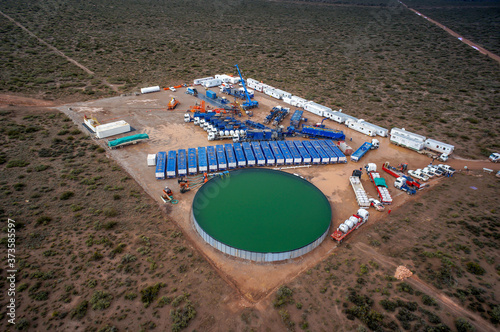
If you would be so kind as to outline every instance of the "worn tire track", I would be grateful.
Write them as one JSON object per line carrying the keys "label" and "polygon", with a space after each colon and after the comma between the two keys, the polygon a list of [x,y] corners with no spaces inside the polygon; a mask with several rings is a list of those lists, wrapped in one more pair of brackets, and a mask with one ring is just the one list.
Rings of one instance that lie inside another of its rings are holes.
{"label": "worn tire track", "polygon": [[[423,281],[413,273],[412,277],[404,280],[422,292],[435,297],[437,302],[449,312],[453,314],[456,317],[468,317],[471,321],[471,323],[477,327],[478,331],[489,332],[496,332],[497,329],[480,316],[462,307],[436,288]],[[364,243],[359,242],[353,245],[353,246],[368,256],[371,257],[384,266],[395,270],[399,264],[398,264],[392,259],[377,252]]]}
{"label": "worn tire track", "polygon": [[[51,51],[67,60],[69,62],[73,64],[83,70],[87,73],[91,75],[95,75],[95,72],[94,72],[74,59],[71,58],[55,47],[36,35],[20,23],[15,20],[11,17],[0,10],[0,14],[16,25],[28,34],[39,41],[42,44],[49,48]],[[102,79],[102,82],[109,87],[114,91],[118,91],[118,89],[107,81],[106,79]]]}

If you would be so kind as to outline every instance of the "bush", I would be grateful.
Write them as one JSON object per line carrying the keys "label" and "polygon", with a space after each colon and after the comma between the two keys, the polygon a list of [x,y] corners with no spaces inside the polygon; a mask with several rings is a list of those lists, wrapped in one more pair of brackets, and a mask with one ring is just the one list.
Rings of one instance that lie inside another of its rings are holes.
{"label": "bush", "polygon": [[133,299],[137,298],[138,295],[134,293],[129,293],[125,295],[124,298],[128,300],[135,300]]}
{"label": "bush", "polygon": [[34,167],[34,170],[38,172],[44,171],[45,170],[51,167],[48,165],[38,165]]}
{"label": "bush", "polygon": [[435,299],[425,294],[423,294],[422,297],[423,304],[429,306],[437,306],[437,303]]}
{"label": "bush", "polygon": [[405,282],[403,282],[398,285],[398,290],[404,292],[406,292],[410,294],[413,294],[414,292],[413,288],[407,283]]}
{"label": "bush", "polygon": [[102,291],[99,290],[94,293],[90,301],[94,310],[102,310],[107,309],[110,305],[113,298],[113,296],[109,293]]}
{"label": "bush", "polygon": [[118,211],[115,208],[111,207],[107,207],[103,209],[103,211],[104,215],[108,217],[114,217],[118,215]]}
{"label": "bush", "polygon": [[37,217],[36,224],[37,225],[45,225],[49,223],[52,219],[51,217],[47,216],[42,216],[38,218]]}
{"label": "bush", "polygon": [[156,299],[161,288],[165,286],[165,284],[163,283],[158,283],[154,285],[146,287],[145,289],[141,290],[141,300],[146,308]]}
{"label": "bush", "polygon": [[71,318],[75,318],[79,319],[83,318],[86,314],[88,309],[89,302],[86,300],[85,300],[80,303],[79,303],[77,307],[71,311]]}
{"label": "bush", "polygon": [[466,265],[466,270],[471,273],[477,275],[484,275],[486,271],[485,270],[484,268],[483,268],[478,264],[474,262],[468,262]]}
{"label": "bush", "polygon": [[177,332],[187,327],[190,321],[195,318],[197,313],[194,307],[190,301],[187,301],[186,305],[182,308],[173,309],[169,312],[173,323],[172,328],[172,332]]}
{"label": "bush", "polygon": [[461,317],[460,317],[455,320],[455,325],[457,329],[458,332],[471,332],[476,330],[474,326],[465,318]]}
{"label": "bush", "polygon": [[17,160],[11,160],[6,164],[6,168],[20,167],[24,167],[29,165],[31,163],[21,160],[19,160],[15,159]]}
{"label": "bush", "polygon": [[276,298],[273,302],[275,308],[278,308],[293,302],[293,292],[291,289],[284,285],[282,285],[278,290],[276,294]]}
{"label": "bush", "polygon": [[63,192],[60,197],[60,200],[67,200],[74,196],[74,192],[68,191],[64,192]]}
{"label": "bush", "polygon": [[24,183],[17,183],[13,185],[13,188],[17,191],[22,191],[26,186],[26,184]]}
{"label": "bush", "polygon": [[389,300],[384,299],[379,302],[382,307],[387,311],[393,312],[397,308],[397,304],[396,303]]}

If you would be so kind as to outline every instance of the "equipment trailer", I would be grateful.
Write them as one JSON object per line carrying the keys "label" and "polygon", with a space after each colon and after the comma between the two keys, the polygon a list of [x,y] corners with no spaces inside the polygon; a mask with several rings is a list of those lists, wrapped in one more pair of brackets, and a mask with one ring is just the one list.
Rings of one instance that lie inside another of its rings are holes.
{"label": "equipment trailer", "polygon": [[[426,184],[423,184],[412,178],[408,176],[404,175],[404,173],[398,170],[394,167],[389,165],[389,162],[385,162],[383,166],[382,167],[383,170],[389,174],[397,178],[402,177],[400,176],[405,176],[406,180],[406,184],[411,187],[414,187],[420,190],[427,186]],[[400,168],[404,169],[404,165]]]}
{"label": "equipment trailer", "polygon": [[361,207],[367,208],[370,206],[370,202],[368,197],[360,181],[361,173],[359,170],[355,170],[349,180],[354,191],[358,205]]}
{"label": "equipment trailer", "polygon": [[386,183],[384,177],[383,179],[377,171],[376,173],[376,164],[372,163],[369,163],[369,164],[365,166],[367,172],[371,180],[374,184],[376,188],[380,201],[385,204],[391,204],[392,202],[392,198],[389,192],[388,187]]}
{"label": "equipment trailer", "polygon": [[344,223],[340,224],[336,231],[331,235],[332,239],[337,241],[340,243],[352,232],[368,221],[369,216],[369,212],[364,209],[359,209],[356,214],[355,214],[350,217]]}

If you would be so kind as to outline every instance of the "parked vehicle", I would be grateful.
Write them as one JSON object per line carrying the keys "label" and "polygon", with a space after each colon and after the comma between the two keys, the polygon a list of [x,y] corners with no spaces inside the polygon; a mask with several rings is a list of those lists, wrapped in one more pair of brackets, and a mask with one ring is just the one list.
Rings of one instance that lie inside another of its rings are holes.
{"label": "parked vehicle", "polygon": [[402,177],[397,178],[394,184],[394,187],[404,191],[409,195],[412,195],[416,193],[416,191],[406,184],[406,178],[402,176]]}
{"label": "parked vehicle", "polygon": [[368,221],[369,216],[369,212],[364,209],[359,209],[356,214],[353,215],[347,219],[344,223],[340,224],[336,231],[331,235],[332,239],[338,241],[340,244],[344,238],[363,224]]}
{"label": "parked vehicle", "polygon": [[435,174],[431,168],[427,167],[425,167],[422,171],[422,173],[429,177],[429,178],[433,178],[435,175]]}
{"label": "parked vehicle", "polygon": [[500,162],[500,153],[492,153],[489,157],[489,159],[490,161],[495,163]]}
{"label": "parked vehicle", "polygon": [[409,170],[408,173],[411,176],[420,180],[424,181],[428,181],[429,179],[429,177],[424,174],[423,174],[421,169],[417,169],[419,170]]}
{"label": "parked vehicle", "polygon": [[176,88],[174,87],[169,87],[169,90],[173,92],[176,92]]}
{"label": "parked vehicle", "polygon": [[438,158],[438,160],[442,162],[446,162],[449,158],[449,155],[445,153],[441,154]]}
{"label": "parked vehicle", "polygon": [[441,176],[443,175],[443,171],[436,165],[429,165],[428,167],[432,169],[433,173],[437,176]]}

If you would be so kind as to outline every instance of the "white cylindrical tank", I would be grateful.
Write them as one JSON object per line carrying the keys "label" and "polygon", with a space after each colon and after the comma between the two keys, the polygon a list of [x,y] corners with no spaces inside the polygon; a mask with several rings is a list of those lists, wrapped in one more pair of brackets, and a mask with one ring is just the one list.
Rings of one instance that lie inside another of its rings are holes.
{"label": "white cylindrical tank", "polygon": [[245,132],[242,128],[240,131],[240,135],[242,136],[246,133]]}
{"label": "white cylindrical tank", "polygon": [[160,91],[160,87],[158,86],[155,86],[151,87],[141,88],[141,93],[143,94],[147,93],[156,92]]}
{"label": "white cylindrical tank", "polygon": [[225,136],[229,136],[230,132],[229,130],[225,130],[224,132]]}
{"label": "white cylindrical tank", "polygon": [[343,223],[338,227],[340,228],[338,228],[341,232],[346,233],[349,231],[349,227]]}
{"label": "white cylindrical tank", "polygon": [[230,130],[230,135],[233,136],[235,132],[234,130]]}
{"label": "white cylindrical tank", "polygon": [[222,129],[219,133],[220,136],[224,136],[224,132]]}

